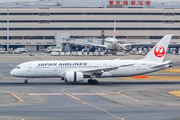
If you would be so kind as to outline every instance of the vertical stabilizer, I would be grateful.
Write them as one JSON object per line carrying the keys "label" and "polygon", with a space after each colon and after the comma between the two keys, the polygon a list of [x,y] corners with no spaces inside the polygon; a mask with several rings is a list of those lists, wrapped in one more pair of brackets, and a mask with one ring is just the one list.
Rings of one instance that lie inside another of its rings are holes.
{"label": "vertical stabilizer", "polygon": [[115,40],[116,36],[115,34],[116,28],[116,19],[114,22],[114,32],[113,37]]}
{"label": "vertical stabilizer", "polygon": [[172,37],[172,34],[168,34],[170,35],[166,35],[152,48],[154,49],[150,49],[152,50],[147,54],[143,60],[147,61],[162,62],[167,51],[170,41]]}

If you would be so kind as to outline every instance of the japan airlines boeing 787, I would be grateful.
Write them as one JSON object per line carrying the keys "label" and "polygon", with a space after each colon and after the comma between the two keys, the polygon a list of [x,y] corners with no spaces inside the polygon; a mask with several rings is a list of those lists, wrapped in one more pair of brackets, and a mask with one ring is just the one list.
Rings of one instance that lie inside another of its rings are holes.
{"label": "japan airlines boeing 787", "polygon": [[167,49],[171,39],[172,35],[168,35],[164,36],[144,58],[139,60],[82,60],[60,61],[35,61],[23,63],[19,65],[15,68],[12,70],[10,74],[16,77],[21,77],[25,79],[25,84],[27,84],[28,83],[27,78],[61,78],[66,82],[78,82],[83,81],[84,78],[90,78],[87,83],[98,83],[97,78],[100,77],[127,77],[131,76],[140,75],[157,71],[170,67],[170,61],[167,61],[163,62]]}

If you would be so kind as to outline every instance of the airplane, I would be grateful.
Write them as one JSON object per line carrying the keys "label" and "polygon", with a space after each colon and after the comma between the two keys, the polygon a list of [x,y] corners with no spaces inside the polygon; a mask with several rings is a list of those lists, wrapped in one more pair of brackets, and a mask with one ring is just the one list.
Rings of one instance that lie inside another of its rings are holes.
{"label": "airplane", "polygon": [[88,83],[92,84],[96,84],[98,83],[97,78],[114,77],[127,77],[145,74],[162,70],[167,68],[172,67],[171,60],[170,60],[163,62],[168,46],[172,37],[172,33],[164,36],[145,57],[139,60],[118,60],[120,59],[112,60],[79,60],[59,61],[61,60],[55,61],[36,61],[26,62],[19,65],[10,72],[12,76],[24,78],[24,83],[27,84],[28,82],[27,78],[60,78],[66,82],[74,82],[74,83],[83,81],[84,78],[89,78]]}
{"label": "airplane", "polygon": [[139,43],[127,44],[123,44],[119,43],[119,42],[116,38],[116,19],[114,22],[114,28],[113,37],[105,38],[104,40],[100,39],[94,39],[97,41],[102,41],[102,44],[98,44],[88,43],[78,42],[64,41],[63,43],[71,44],[75,45],[79,45],[87,47],[87,46],[89,47],[102,48],[107,50],[118,51],[126,51],[128,52],[131,48],[132,45],[136,45],[147,44],[151,44],[148,42]]}
{"label": "airplane", "polygon": [[90,45],[96,47],[105,48],[107,50],[116,50],[120,47],[118,43],[118,39],[117,41],[115,33],[116,29],[116,21],[114,21],[114,29],[113,38],[108,37],[110,38],[106,38],[103,40],[103,44],[102,45],[98,44],[87,43],[85,44]]}

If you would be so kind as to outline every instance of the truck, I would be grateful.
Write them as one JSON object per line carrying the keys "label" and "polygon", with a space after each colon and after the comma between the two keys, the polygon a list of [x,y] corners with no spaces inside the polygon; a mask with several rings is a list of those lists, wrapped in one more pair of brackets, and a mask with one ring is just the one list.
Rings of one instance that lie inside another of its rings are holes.
{"label": "truck", "polygon": [[58,47],[54,46],[49,46],[51,47],[47,47],[45,51],[46,53],[55,52],[61,52],[63,50]]}
{"label": "truck", "polygon": [[20,52],[27,52],[27,49],[25,48],[18,48],[13,51]]}

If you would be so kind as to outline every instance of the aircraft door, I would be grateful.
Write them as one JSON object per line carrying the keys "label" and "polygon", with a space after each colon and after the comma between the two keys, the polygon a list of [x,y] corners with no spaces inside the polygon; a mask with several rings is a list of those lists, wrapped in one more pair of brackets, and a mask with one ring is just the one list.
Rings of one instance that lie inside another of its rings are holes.
{"label": "aircraft door", "polygon": [[148,66],[147,64],[143,63],[142,64],[138,64],[136,68],[136,70],[140,71],[141,70],[142,71],[147,70]]}
{"label": "aircraft door", "polygon": [[31,72],[32,67],[29,63],[27,66],[27,72]]}
{"label": "aircraft door", "polygon": [[137,64],[136,70],[138,71],[142,69],[141,68],[140,64]]}
{"label": "aircraft door", "polygon": [[142,71],[147,70],[148,66],[146,63],[142,63],[141,65],[141,69]]}
{"label": "aircraft door", "polygon": [[54,67],[52,74],[54,77],[58,72],[58,66]]}
{"label": "aircraft door", "polygon": [[55,72],[59,71],[58,70],[58,67],[57,66],[52,70]]}

